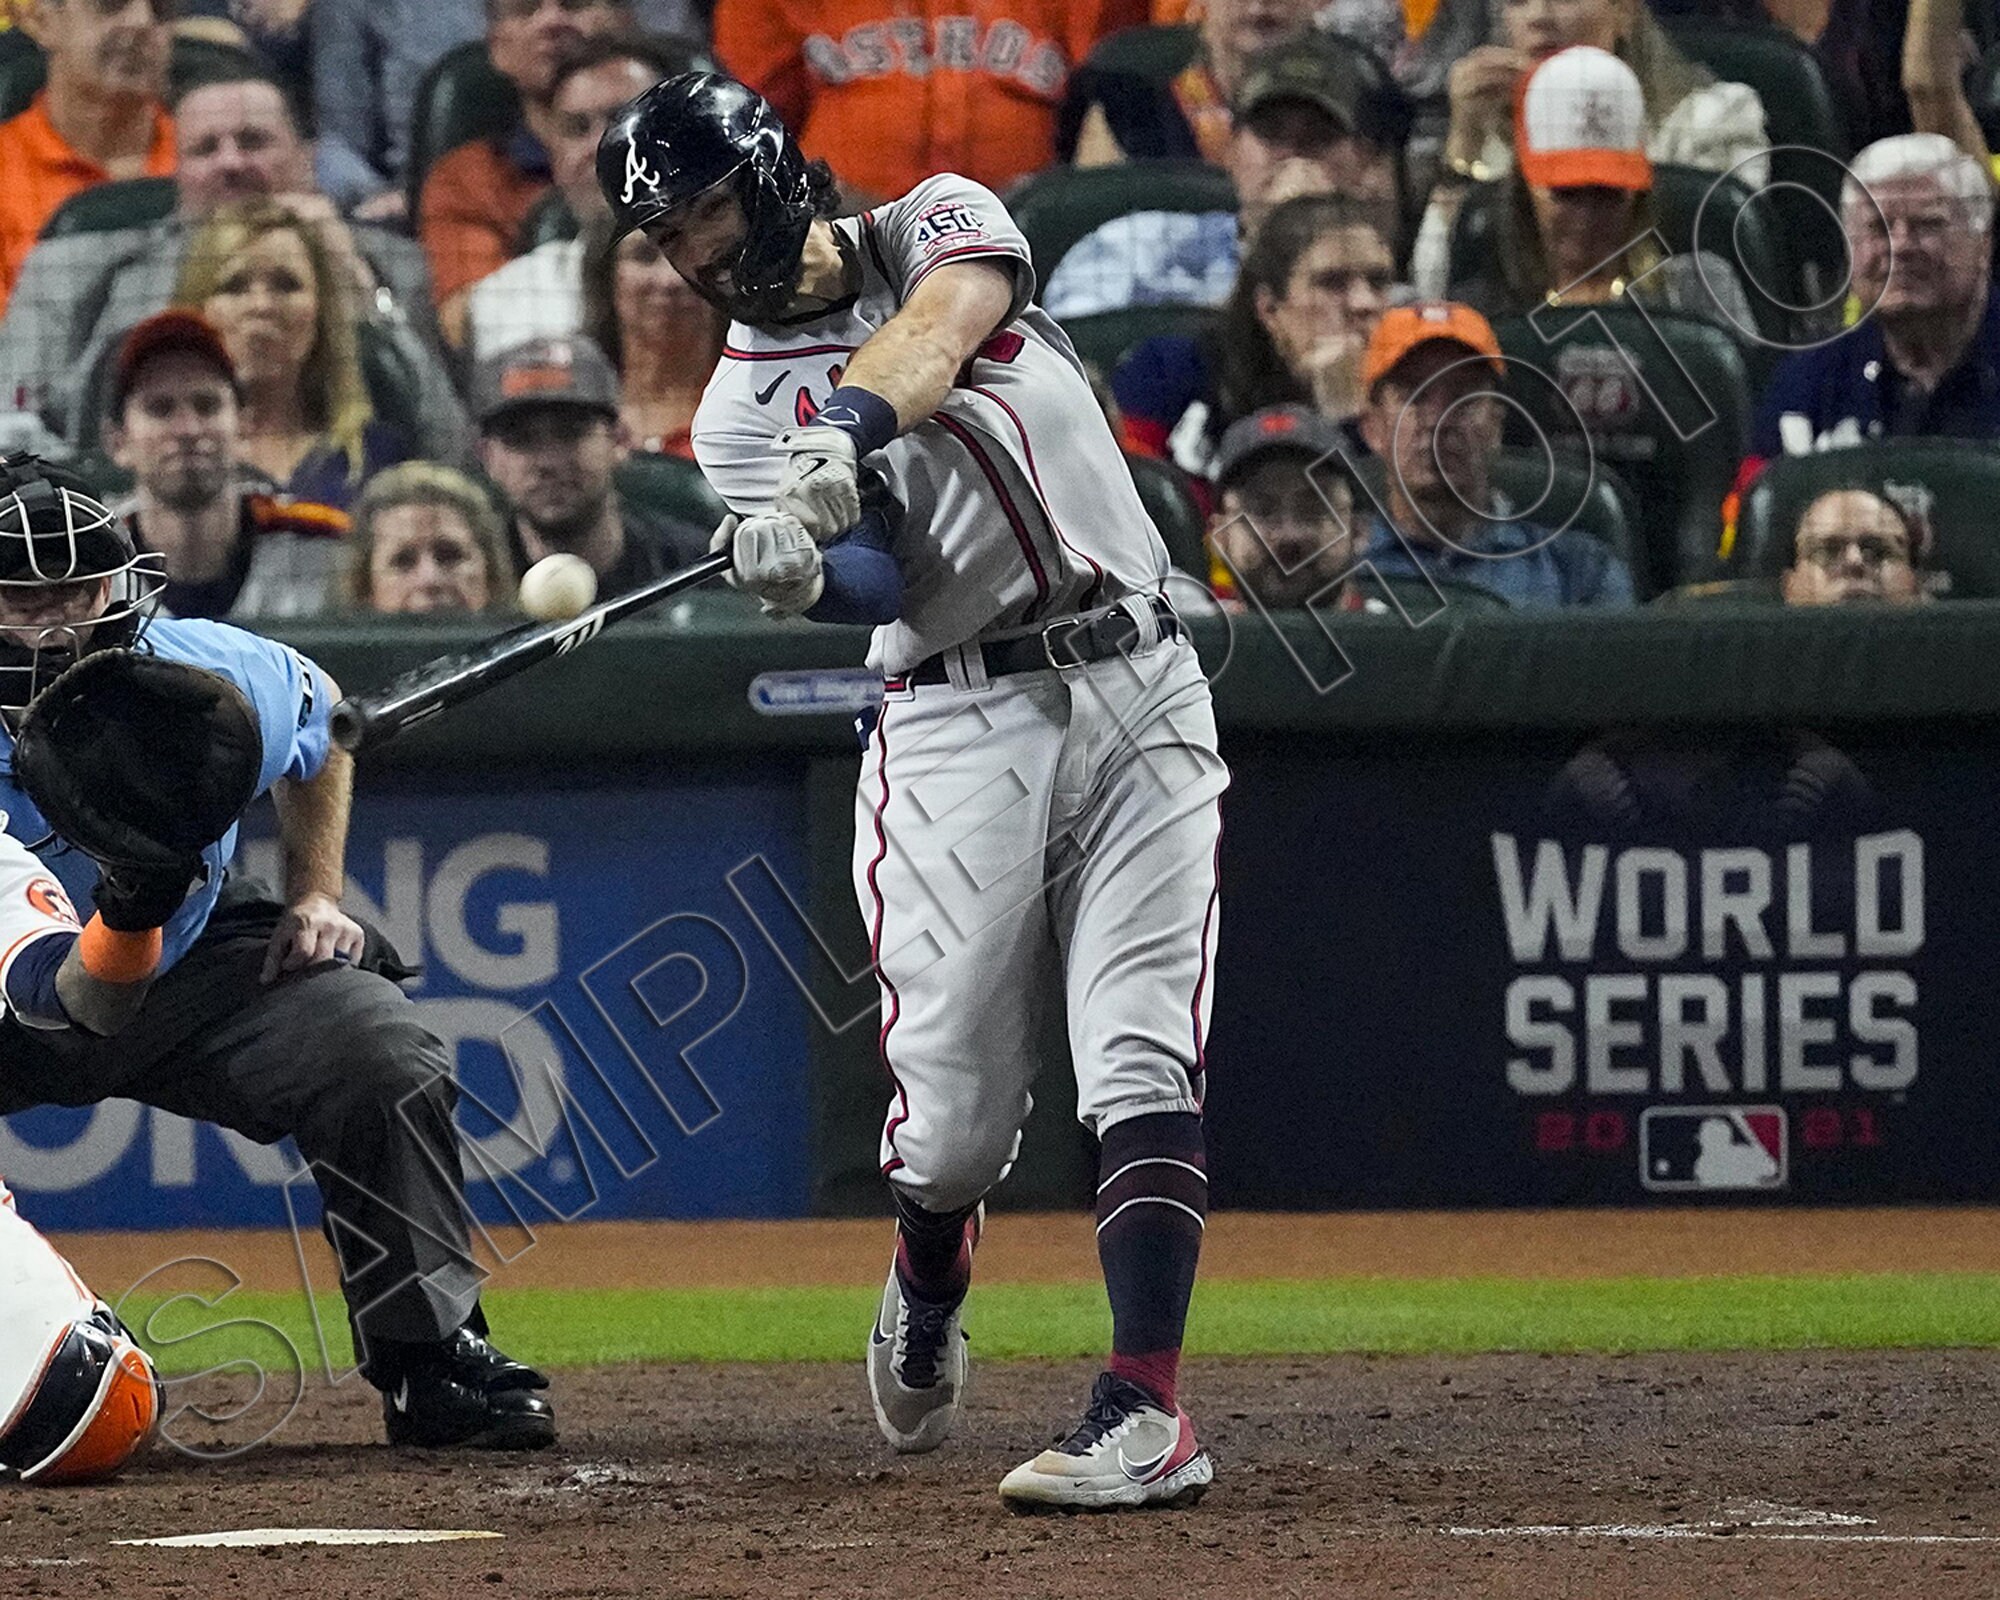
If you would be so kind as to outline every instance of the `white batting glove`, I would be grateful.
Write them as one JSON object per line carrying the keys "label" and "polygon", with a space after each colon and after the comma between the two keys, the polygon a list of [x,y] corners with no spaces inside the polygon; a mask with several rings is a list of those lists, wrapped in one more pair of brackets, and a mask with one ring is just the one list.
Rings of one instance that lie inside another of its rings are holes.
{"label": "white batting glove", "polygon": [[728,584],[758,598],[767,616],[792,616],[809,609],[820,597],[824,588],[823,566],[818,546],[796,517],[775,513],[746,518],[726,517],[711,540],[710,551],[730,550],[733,567],[725,577]]}
{"label": "white batting glove", "polygon": [[857,455],[853,439],[844,431],[834,427],[811,426],[786,430],[775,438],[773,447],[787,456],[773,510],[796,519],[816,541],[826,543],[855,525],[861,518]]}

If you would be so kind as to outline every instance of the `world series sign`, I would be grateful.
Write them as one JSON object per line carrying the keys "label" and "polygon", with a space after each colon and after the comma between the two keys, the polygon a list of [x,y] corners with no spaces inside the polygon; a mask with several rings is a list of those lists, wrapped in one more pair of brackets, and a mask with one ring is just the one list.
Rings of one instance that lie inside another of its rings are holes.
{"label": "world series sign", "polygon": [[1365,747],[1310,761],[1273,749],[1238,762],[1225,829],[1222,945],[1209,1076],[1218,1199],[1276,1206],[1672,1203],[1705,1198],[1829,1200],[2000,1198],[1991,1074],[2000,1013],[1991,979],[2000,837],[1991,820],[2000,762],[1991,746],[1857,748],[1804,729],[1689,736],[1466,744],[1448,754]]}

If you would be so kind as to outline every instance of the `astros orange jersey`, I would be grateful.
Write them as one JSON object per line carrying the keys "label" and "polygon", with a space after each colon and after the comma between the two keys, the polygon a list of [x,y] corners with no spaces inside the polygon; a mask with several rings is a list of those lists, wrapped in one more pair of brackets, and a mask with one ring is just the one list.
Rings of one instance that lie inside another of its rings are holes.
{"label": "astros orange jersey", "polygon": [[718,0],[714,24],[715,47],[725,67],[772,102],[812,157],[825,158],[848,187],[876,200],[901,195],[929,176],[954,171],[996,190],[1053,162],[1056,113],[1069,72],[1103,34],[1148,20],[1148,0]]}

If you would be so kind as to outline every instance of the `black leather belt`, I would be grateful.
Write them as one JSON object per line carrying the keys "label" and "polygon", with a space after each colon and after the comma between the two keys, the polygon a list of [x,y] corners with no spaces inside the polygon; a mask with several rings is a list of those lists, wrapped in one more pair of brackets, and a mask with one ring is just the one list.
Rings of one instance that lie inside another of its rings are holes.
{"label": "black leather belt", "polygon": [[[1032,634],[1013,639],[978,644],[988,679],[1029,671],[1068,670],[1118,655],[1128,655],[1143,642],[1141,626],[1122,605],[1092,614],[1059,618]],[[913,685],[949,682],[944,654],[928,658],[893,682]],[[1163,642],[1181,636],[1183,626],[1170,603],[1161,595],[1147,597]]]}

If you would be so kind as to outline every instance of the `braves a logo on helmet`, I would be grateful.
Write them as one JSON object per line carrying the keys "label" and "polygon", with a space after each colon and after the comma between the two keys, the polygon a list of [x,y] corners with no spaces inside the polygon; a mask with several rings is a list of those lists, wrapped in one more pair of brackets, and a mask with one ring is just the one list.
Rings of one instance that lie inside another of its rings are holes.
{"label": "braves a logo on helmet", "polygon": [[642,186],[647,189],[657,188],[661,182],[659,174],[648,164],[635,143],[627,147],[623,195],[621,204],[631,205]]}

